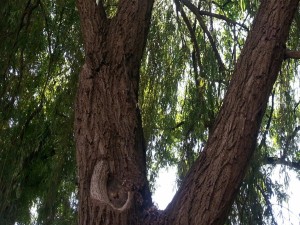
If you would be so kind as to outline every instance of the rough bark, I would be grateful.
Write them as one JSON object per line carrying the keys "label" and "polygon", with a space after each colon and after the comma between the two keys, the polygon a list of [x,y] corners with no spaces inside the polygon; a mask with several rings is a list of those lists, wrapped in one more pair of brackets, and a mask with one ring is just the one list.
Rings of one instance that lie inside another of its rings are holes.
{"label": "rough bark", "polygon": [[151,208],[152,204],[146,178],[145,157],[141,121],[137,104],[140,63],[148,31],[153,0],[120,0],[116,17],[108,19],[101,1],[97,5],[95,0],[76,0],[80,16],[85,48],[85,63],[80,75],[75,112],[75,131],[79,184],[79,225],[104,224],[160,224],[181,225],[194,224],[213,225],[224,224],[234,198],[243,178],[250,159],[255,149],[256,138],[272,87],[275,81],[284,57],[285,47],[284,47],[293,15],[299,0],[263,0],[258,14],[236,67],[231,83],[220,112],[203,153],[189,172],[182,186],[164,213],[160,214]]}
{"label": "rough bark", "polygon": [[75,131],[79,186],[79,225],[104,224],[141,224],[139,220],[146,209],[152,205],[146,177],[145,147],[144,147],[141,123],[137,101],[138,97],[139,69],[150,21],[153,0],[119,0],[117,14],[112,19],[107,17],[101,0],[97,6],[96,0],[77,0],[77,6],[79,11],[85,51],[85,61],[80,75],[75,112]]}
{"label": "rough bark", "polygon": [[284,58],[285,46],[293,16],[298,4],[298,0],[263,0],[261,4],[253,25],[235,69],[229,88],[205,149],[203,153],[192,168],[186,178],[184,183],[167,208],[166,213],[170,224],[192,225],[196,224],[211,225],[224,224],[232,204],[243,178],[252,155],[255,149],[256,141],[262,118],[266,108],[268,99]]}

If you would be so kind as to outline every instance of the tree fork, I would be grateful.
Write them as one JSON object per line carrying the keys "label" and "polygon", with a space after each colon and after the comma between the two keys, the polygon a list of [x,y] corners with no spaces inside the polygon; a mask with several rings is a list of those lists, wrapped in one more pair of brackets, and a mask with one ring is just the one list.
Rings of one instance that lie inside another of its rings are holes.
{"label": "tree fork", "polygon": [[[140,62],[145,44],[153,2],[149,0],[120,0],[116,16],[111,19],[107,19],[102,1],[97,4],[92,0],[76,0],[80,16],[85,49],[85,63],[80,75],[75,112],[75,130],[79,185],[79,225],[100,224],[194,224],[213,225],[224,224],[233,201],[244,176],[249,161],[255,149],[256,139],[269,96],[285,55],[285,44],[292,19],[298,4],[298,0],[263,0],[234,72],[232,80],[204,152],[191,169],[181,187],[163,214],[151,208],[152,204],[146,178],[145,157],[141,121],[137,106]],[[97,178],[102,179],[102,183],[97,183]]]}

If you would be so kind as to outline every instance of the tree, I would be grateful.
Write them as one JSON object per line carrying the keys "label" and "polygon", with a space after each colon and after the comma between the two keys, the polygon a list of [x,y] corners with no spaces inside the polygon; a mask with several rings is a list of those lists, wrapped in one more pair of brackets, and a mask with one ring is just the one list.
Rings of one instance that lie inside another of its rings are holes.
{"label": "tree", "polygon": [[[296,10],[298,1],[262,1],[257,12],[258,1],[199,1],[198,5],[194,2],[183,0],[172,3],[158,1],[152,10],[153,1],[77,1],[83,39],[79,39],[78,19],[73,2],[30,0],[25,3],[4,1],[1,13],[4,17],[0,21],[1,65],[0,101],[1,105],[0,168],[0,222],[4,224],[22,223],[31,225],[32,219],[29,211],[34,203],[38,213],[37,224],[76,224],[75,214],[78,208],[80,224],[233,224],[237,221],[243,224],[275,223],[270,202],[272,193],[282,194],[279,188],[268,179],[260,165],[284,164],[299,170],[299,153],[297,156],[298,118],[297,97],[293,96],[291,84],[293,75],[297,68],[296,62],[282,61],[290,57],[298,58],[298,52],[288,51],[286,47],[297,49],[299,14]],[[177,164],[179,190],[173,200],[165,211],[159,211],[153,205],[150,191],[153,187],[153,180],[158,169],[167,164]],[[74,167],[72,123],[74,119],[78,169],[79,203],[77,207],[75,194],[77,185]],[[245,43],[244,38],[254,14],[257,14]],[[75,113],[74,118],[72,103],[77,90]],[[81,66],[78,90],[75,84]],[[280,70],[279,82],[272,88]],[[84,48],[84,64],[81,56]],[[290,28],[295,13],[294,25]],[[271,102],[267,104],[272,91]],[[290,31],[290,40],[286,43]]]}
{"label": "tree", "polygon": [[[285,44],[298,1],[263,1],[258,12],[252,28],[234,72],[233,77],[221,109],[212,129],[206,146],[185,179],[174,199],[163,214],[151,216],[151,201],[147,186],[145,168],[146,163],[141,124],[138,108],[138,72],[150,19],[150,13],[154,1],[119,2],[116,14],[110,21],[107,18],[103,4],[78,0],[78,5],[85,46],[85,62],[80,77],[75,116],[77,157],[79,180],[79,224],[96,224],[100,223],[115,224],[202,224],[224,224],[235,196],[241,183],[254,150],[262,118],[266,108],[268,99],[285,55]],[[191,7],[190,1],[181,1]]]}

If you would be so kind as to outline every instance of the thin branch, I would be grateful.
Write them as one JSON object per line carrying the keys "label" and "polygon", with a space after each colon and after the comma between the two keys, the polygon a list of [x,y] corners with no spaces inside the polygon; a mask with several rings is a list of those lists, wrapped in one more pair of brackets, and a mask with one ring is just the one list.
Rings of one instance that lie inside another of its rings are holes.
{"label": "thin branch", "polygon": [[193,61],[193,65],[195,73],[195,78],[196,76],[195,82],[196,80],[196,86],[198,86],[199,81],[198,77],[198,73],[197,64],[198,64],[200,68],[200,64],[201,66],[200,55],[200,49],[197,40],[196,36],[195,31],[192,26],[185,12],[181,6],[180,5],[179,0],[175,0],[177,11],[181,11],[180,12],[185,23],[188,29],[190,34],[191,40],[194,46],[195,52],[193,52],[192,57]]}
{"label": "thin branch", "polygon": [[272,95],[271,105],[271,109],[269,117],[266,125],[265,132],[263,134],[262,139],[258,147],[258,149],[261,149],[263,145],[265,145],[267,134],[269,131],[273,115],[274,109],[274,101],[275,91],[273,91],[271,97]]}
{"label": "thin branch", "polygon": [[287,156],[291,141],[294,139],[300,129],[300,126],[296,126],[298,127],[295,127],[294,131],[288,136],[286,137],[286,141],[284,150],[282,155],[281,158],[285,159]]}
{"label": "thin branch", "polygon": [[232,0],[228,0],[222,5],[218,4],[217,2],[213,1],[211,2],[221,9],[224,10],[224,9],[229,3],[233,3],[233,1]]}
{"label": "thin branch", "polygon": [[[229,18],[223,15],[218,14],[209,12],[208,11],[204,11],[198,10],[198,12],[201,16],[202,15],[208,16],[220,19],[225,21],[230,24],[235,25],[237,25],[241,27],[247,31],[249,31],[249,28],[245,25]],[[186,0],[182,0],[184,1]]]}
{"label": "thin branch", "polygon": [[267,210],[268,210],[271,216],[272,220],[272,224],[277,225],[278,225],[278,224],[275,219],[272,208],[272,205],[268,196],[269,195],[266,195],[264,191],[260,186],[261,185],[256,184],[256,186],[259,191],[262,195],[266,203]]}
{"label": "thin branch", "polygon": [[219,53],[217,49],[216,44],[206,25],[201,16],[197,7],[190,2],[186,0],[181,0],[182,3],[194,13],[196,17],[199,22],[202,29],[207,36],[214,52],[219,65],[219,68],[222,73],[224,73],[226,69],[224,64]]}
{"label": "thin branch", "polygon": [[107,16],[105,8],[103,2],[103,0],[97,0],[96,3],[98,6],[101,17],[102,18],[107,19]]}
{"label": "thin branch", "polygon": [[288,166],[294,169],[300,170],[300,161],[291,161],[291,162],[286,160],[282,158],[272,157],[266,157],[264,161],[265,164],[276,165],[283,165]]}
{"label": "thin branch", "polygon": [[189,1],[187,0],[181,0],[182,3],[192,11],[195,15],[200,14],[198,15],[203,15],[217,18],[225,21],[230,24],[237,25],[243,28],[248,31],[249,31],[249,28],[243,24],[229,18],[223,15],[218,14],[200,10],[194,5]]}
{"label": "thin branch", "polygon": [[175,125],[175,126],[171,128],[171,130],[175,130],[180,127],[184,125],[185,121],[182,121],[176,124]]}

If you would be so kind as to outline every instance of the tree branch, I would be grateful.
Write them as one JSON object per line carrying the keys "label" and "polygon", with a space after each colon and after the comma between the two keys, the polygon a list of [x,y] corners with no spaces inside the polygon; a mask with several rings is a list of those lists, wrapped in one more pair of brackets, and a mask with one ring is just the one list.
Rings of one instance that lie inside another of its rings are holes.
{"label": "tree branch", "polygon": [[186,0],[181,0],[182,3],[194,13],[202,29],[207,36],[214,52],[215,54],[215,56],[218,62],[220,71],[223,73],[225,72],[226,68],[217,49],[216,44],[206,25],[201,16],[197,7],[190,2]]}
{"label": "tree branch", "polygon": [[298,51],[286,50],[285,53],[285,59],[291,58],[294,59],[300,59],[300,51]]}
{"label": "tree branch", "polygon": [[300,170],[300,161],[288,161],[282,158],[280,158],[268,156],[268,157],[265,158],[264,162],[265,164],[276,165],[283,165],[288,166],[294,169]]}
{"label": "tree branch", "polygon": [[[132,51],[135,49],[144,49],[146,42],[146,36],[148,32],[150,24],[151,14],[154,2],[154,0],[139,0],[133,1],[135,4],[132,3],[132,1],[125,0],[120,0],[118,6],[118,12],[116,16],[115,25],[122,27],[122,32],[116,35],[123,37],[120,39],[126,40],[126,48],[124,49],[125,55],[137,55],[137,59],[138,58],[142,57],[142,52],[138,53]],[[141,48],[136,46],[141,46]]]}
{"label": "tree branch", "polygon": [[[237,25],[241,27],[247,31],[249,31],[249,28],[245,25],[241,23],[235,21],[223,15],[212,13],[211,12],[198,10],[198,12],[200,15],[204,15],[217,18],[225,21],[228,23],[233,25]],[[185,1],[187,0],[182,0]]]}
{"label": "tree branch", "polygon": [[175,0],[176,7],[178,12],[179,10],[185,23],[189,31],[191,40],[194,46],[195,51],[194,51],[192,55],[194,71],[195,73],[195,79],[196,85],[198,88],[199,84],[198,86],[199,81],[198,74],[197,63],[199,67],[201,66],[200,55],[200,49],[197,40],[196,36],[195,31],[192,26],[185,12],[181,6],[179,2],[179,0]]}
{"label": "tree branch", "polygon": [[259,184],[256,184],[256,186],[259,192],[260,192],[264,199],[266,204],[267,210],[270,214],[272,219],[272,224],[277,225],[278,225],[278,224],[275,219],[272,208],[272,203],[270,201],[269,197],[261,187]]}
{"label": "tree branch", "polygon": [[[102,0],[100,0],[97,4],[96,0],[77,0],[77,7],[79,12],[80,18],[81,28],[85,46],[85,54],[90,55],[98,48],[97,46],[101,45],[100,43],[104,42],[102,37],[105,32],[107,25],[107,19],[103,5]],[[99,33],[103,34],[99,38]]]}
{"label": "tree branch", "polygon": [[225,21],[230,24],[237,25],[243,28],[248,31],[249,31],[248,27],[241,23],[237,22],[236,21],[229,18],[223,15],[218,14],[200,10],[194,5],[189,1],[187,0],[181,0],[182,3],[192,11],[195,15],[200,14],[198,15],[203,15],[217,18]]}
{"label": "tree branch", "polygon": [[260,144],[259,143],[258,149],[261,149],[266,142],[267,135],[269,131],[273,115],[274,109],[274,99],[275,93],[273,90],[271,97],[271,106],[270,115],[269,115],[265,130],[266,131],[262,134],[262,138]]}

